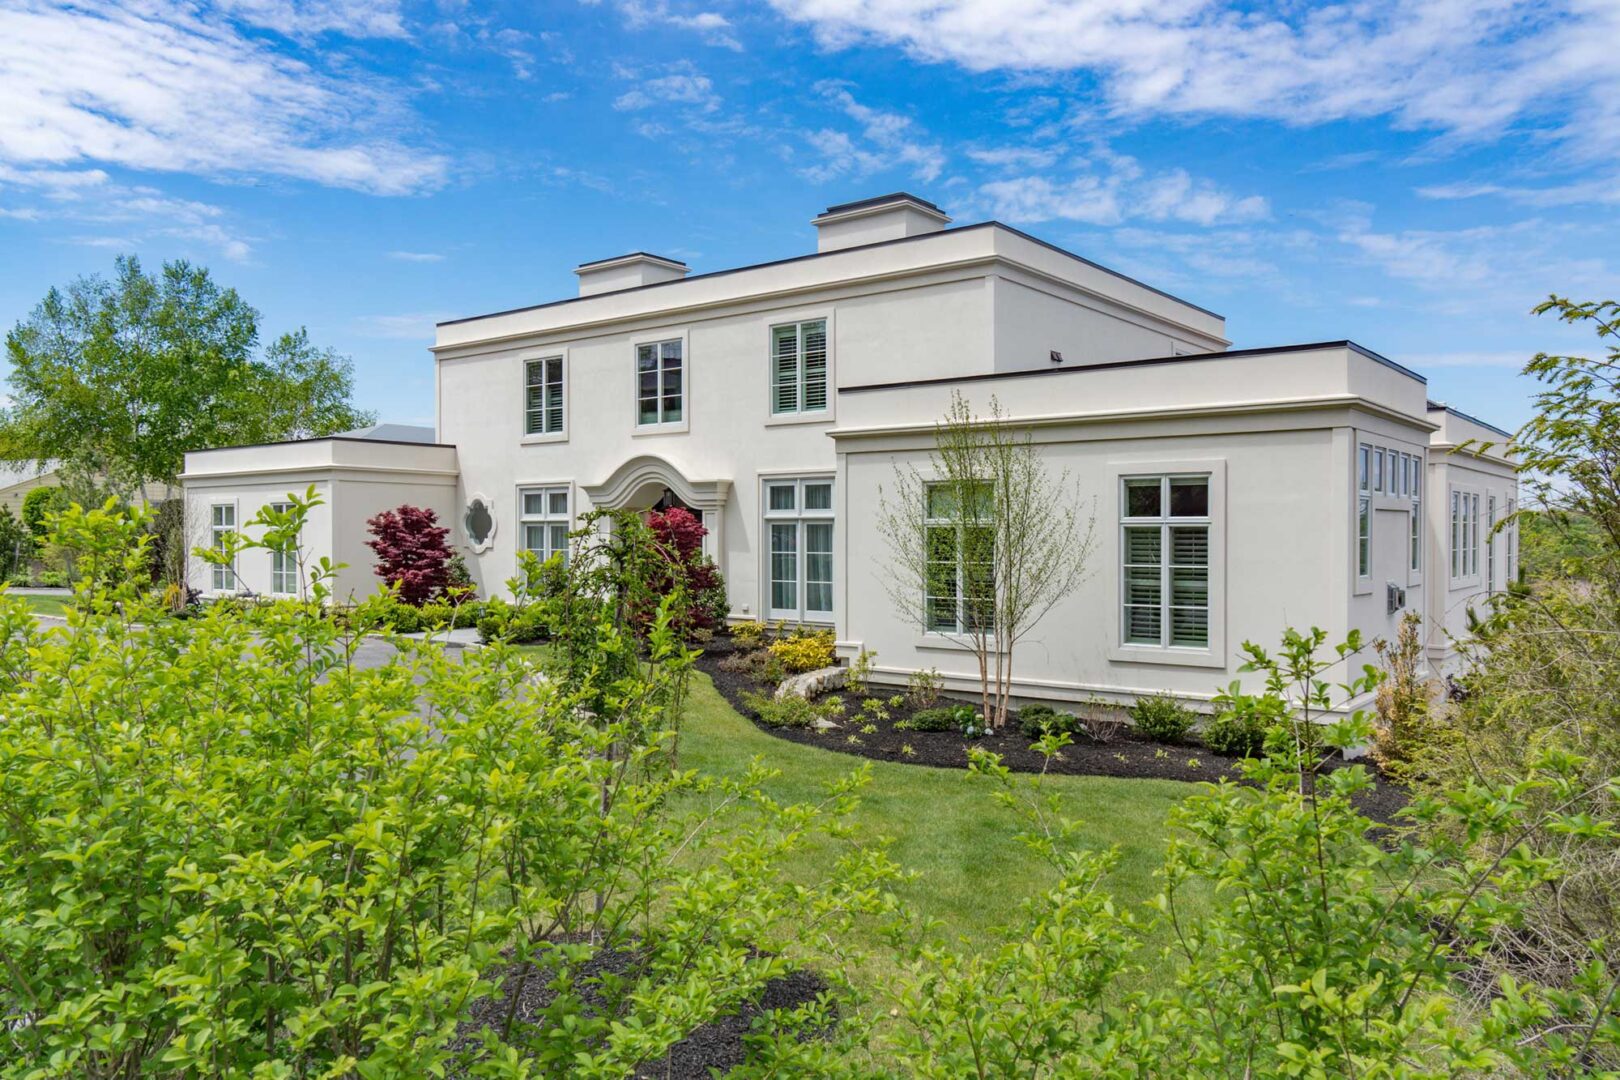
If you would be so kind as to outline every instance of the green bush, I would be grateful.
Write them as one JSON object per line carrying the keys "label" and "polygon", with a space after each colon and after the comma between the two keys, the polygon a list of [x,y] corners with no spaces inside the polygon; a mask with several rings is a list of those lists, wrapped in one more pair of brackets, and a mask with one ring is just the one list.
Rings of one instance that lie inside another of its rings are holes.
{"label": "green bush", "polygon": [[547,640],[550,636],[550,628],[542,611],[536,605],[527,605],[521,608],[498,598],[484,602],[481,613],[475,622],[481,640],[485,642],[503,641],[512,644],[525,644]]}
{"label": "green bush", "polygon": [[914,714],[900,725],[909,730],[928,732],[956,731],[961,732],[972,726],[977,726],[979,719],[979,711],[971,706],[959,704],[922,710]]}
{"label": "green bush", "polygon": [[814,701],[792,694],[779,698],[745,691],[743,698],[746,705],[758,715],[760,722],[770,727],[781,727],[797,729],[809,728],[816,720],[824,719],[835,722],[845,711],[841,699],[831,698]]}
{"label": "green bush", "polygon": [[1160,694],[1140,698],[1131,706],[1130,713],[1133,726],[1138,734],[1155,741],[1166,743],[1180,743],[1196,721],[1196,714],[1170,695]]}
{"label": "green bush", "polygon": [[1059,711],[1045,703],[1032,703],[1019,709],[1017,713],[1017,723],[1022,734],[1031,739],[1037,739],[1047,734],[1066,733],[1074,734],[1080,727],[1080,722],[1074,714]]}
{"label": "green bush", "polygon": [[787,674],[799,674],[832,666],[835,662],[834,635],[830,630],[822,631],[799,629],[786,638],[772,643],[769,647],[770,655],[780,663]]}
{"label": "green bush", "polygon": [[[0,601],[0,1075],[45,1078],[635,1076],[695,1030],[758,999],[766,982],[805,962],[805,923],[836,937],[878,912],[888,873],[881,860],[851,861],[808,887],[780,872],[781,863],[840,828],[856,784],[843,784],[823,808],[782,805],[762,795],[760,773],[728,781],[670,767],[670,739],[689,659],[662,615],[643,638],[622,625],[591,620],[600,671],[615,656],[641,659],[616,669],[610,685],[535,683],[530,659],[503,646],[452,654],[430,643],[405,642],[395,663],[368,669],[353,664],[357,639],[325,614],[320,600],[264,603],[252,621],[221,605],[192,620],[167,619],[129,579],[115,588],[86,589],[66,628],[44,629],[20,600]],[[496,994],[514,951],[535,961],[525,978],[549,999],[543,1023],[503,1032]],[[145,572],[148,538],[100,511],[65,515],[124,565]],[[477,1063],[451,1060],[458,1027],[477,1011],[497,1019]],[[77,565],[97,565],[79,536]]]}
{"label": "green bush", "polygon": [[66,571],[48,569],[41,572],[39,579],[40,586],[47,588],[65,588],[70,584]]}
{"label": "green bush", "polygon": [[1269,731],[1283,727],[1289,720],[1287,705],[1278,694],[1270,692],[1254,695],[1243,693],[1239,682],[1234,682],[1213,697],[1214,715],[1202,729],[1203,742],[1217,753],[1233,756],[1256,757],[1264,750]]}

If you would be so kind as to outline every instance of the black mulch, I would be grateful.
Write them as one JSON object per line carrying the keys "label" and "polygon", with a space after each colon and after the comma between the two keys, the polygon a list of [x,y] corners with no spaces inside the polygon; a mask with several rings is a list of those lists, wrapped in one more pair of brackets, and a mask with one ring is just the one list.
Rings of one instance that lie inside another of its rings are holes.
{"label": "black mulch", "polygon": [[[1012,771],[1202,782],[1228,778],[1240,780],[1239,759],[1217,753],[1190,737],[1186,744],[1164,744],[1137,737],[1127,725],[1109,742],[1097,742],[1080,733],[1049,765],[1011,720],[1005,730],[971,740],[956,732],[924,732],[895,727],[917,711],[909,702],[889,710],[888,719],[874,721],[878,730],[869,734],[859,731],[869,721],[860,714],[862,697],[846,694],[827,695],[843,699],[845,710],[835,730],[824,731],[766,726],[741,696],[746,692],[769,694],[769,687],[746,673],[726,670],[720,662],[736,650],[729,640],[719,637],[704,645],[696,666],[711,678],[724,699],[764,732],[784,740],[876,760],[948,768],[967,768],[969,748],[975,747],[999,754],[1004,765]],[[1359,812],[1384,825],[1395,822],[1397,812],[1408,803],[1408,794],[1402,786],[1382,776],[1370,762],[1360,761],[1370,772],[1375,784],[1353,798]],[[894,689],[874,687],[870,696],[886,701],[896,693]],[[1325,772],[1347,764],[1337,759],[1323,766]],[[1057,705],[1062,711],[1072,711],[1073,706]]]}
{"label": "black mulch", "polygon": [[[707,1080],[744,1064],[747,1055],[744,1038],[763,1014],[777,1010],[789,1010],[813,1002],[828,986],[812,971],[796,970],[767,982],[758,1000],[746,1004],[733,1015],[723,1016],[693,1032],[660,1061],[645,1063],[633,1076],[639,1080]],[[481,1028],[503,1029],[511,997],[522,977],[521,965],[510,964],[500,992],[475,1004],[468,1019],[460,1024],[453,1046],[459,1050],[477,1050]],[[519,995],[514,1027],[531,1024],[556,995],[548,986],[551,976],[540,968],[528,964],[531,969]],[[603,948],[575,970],[576,986],[587,987],[607,974],[625,974],[636,960],[635,951]],[[593,1000],[588,990],[584,993],[588,1004]]]}

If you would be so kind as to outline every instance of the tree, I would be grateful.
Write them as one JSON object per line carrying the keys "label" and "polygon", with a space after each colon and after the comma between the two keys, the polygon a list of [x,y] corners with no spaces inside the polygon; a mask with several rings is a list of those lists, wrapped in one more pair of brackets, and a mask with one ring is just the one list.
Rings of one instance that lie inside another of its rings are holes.
{"label": "tree", "polygon": [[206,269],[181,261],[166,263],[158,275],[147,275],[135,257],[117,258],[114,279],[81,277],[63,290],[52,288],[32,313],[6,336],[12,406],[0,414],[0,455],[12,460],[52,461],[77,472],[103,476],[112,493],[128,501],[146,483],[174,486],[187,450],[322,435],[370,423],[374,417],[351,407],[352,364],[331,350],[313,347],[303,329],[281,336],[260,350],[260,314],[231,289],[218,286]]}
{"label": "tree", "polygon": [[0,584],[25,565],[34,548],[34,540],[23,524],[12,511],[9,505],[0,505]]}
{"label": "tree", "polygon": [[717,621],[724,618],[724,599],[724,585],[717,567],[702,553],[702,541],[707,531],[697,517],[681,507],[673,507],[666,511],[648,513],[646,521],[655,542],[663,554],[663,565],[653,568],[652,593],[658,597],[676,595],[679,584],[680,605],[674,616],[676,626],[683,631],[713,629]]}
{"label": "tree", "polygon": [[452,554],[446,542],[450,528],[436,525],[437,515],[432,509],[403,505],[394,510],[384,511],[367,521],[368,529],[374,538],[366,543],[379,556],[374,572],[390,586],[397,588],[400,600],[419,606],[443,592],[449,581],[448,565]]}
{"label": "tree", "polygon": [[998,729],[1006,724],[1012,690],[1015,647],[1059,601],[1072,593],[1084,579],[1094,542],[1094,522],[1082,514],[1082,505],[1066,471],[1049,471],[1027,429],[1019,429],[992,396],[989,417],[979,419],[959,392],[944,419],[938,423],[927,472],[897,464],[893,490],[882,492],[878,526],[889,544],[891,570],[885,584],[898,612],[925,631],[944,635],[972,650],[978,663],[984,722]]}

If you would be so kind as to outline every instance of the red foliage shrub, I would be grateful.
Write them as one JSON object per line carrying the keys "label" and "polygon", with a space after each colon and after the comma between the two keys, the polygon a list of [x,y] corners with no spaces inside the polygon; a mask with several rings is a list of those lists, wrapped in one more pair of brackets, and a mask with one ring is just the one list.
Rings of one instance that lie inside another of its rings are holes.
{"label": "red foliage shrub", "polygon": [[684,611],[677,613],[677,625],[685,630],[712,629],[724,618],[724,584],[717,567],[702,554],[702,541],[707,531],[698,518],[685,509],[675,507],[665,511],[648,513],[646,521],[666,557],[649,583],[654,593],[660,597],[673,593],[678,583],[684,590]]}
{"label": "red foliage shrub", "polygon": [[446,541],[450,528],[436,525],[437,519],[434,510],[403,504],[395,510],[385,510],[367,521],[367,526],[374,538],[366,543],[379,556],[374,572],[391,586],[397,585],[399,598],[404,602],[420,606],[443,592],[448,582],[448,565],[452,555]]}

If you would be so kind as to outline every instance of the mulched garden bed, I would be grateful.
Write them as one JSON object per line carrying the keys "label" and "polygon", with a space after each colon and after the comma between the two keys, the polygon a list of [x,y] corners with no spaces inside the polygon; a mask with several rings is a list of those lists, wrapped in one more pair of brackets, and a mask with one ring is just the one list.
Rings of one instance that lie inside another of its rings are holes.
{"label": "mulched garden bed", "polygon": [[[1239,777],[1239,758],[1222,755],[1195,741],[1171,746],[1137,737],[1128,726],[1109,742],[1096,742],[1079,733],[1049,765],[1011,720],[1005,730],[970,740],[957,732],[927,732],[895,727],[919,710],[908,701],[889,711],[888,719],[876,721],[876,732],[860,733],[868,718],[860,716],[861,696],[839,693],[824,696],[843,699],[845,710],[835,731],[766,726],[744,700],[743,693],[770,694],[771,687],[747,673],[728,670],[720,662],[739,649],[727,638],[717,637],[704,645],[696,666],[709,676],[728,703],[763,731],[784,740],[876,760],[948,768],[967,768],[969,749],[975,747],[999,754],[1004,765],[1012,771],[1200,782]],[[1371,762],[1359,761],[1372,775],[1375,785],[1353,797],[1357,809],[1372,820],[1389,825],[1409,799],[1405,788],[1380,774]],[[870,696],[886,701],[898,691],[887,687],[874,687]],[[1338,759],[1323,766],[1325,772],[1347,764]]]}
{"label": "mulched garden bed", "polygon": [[[828,985],[813,972],[800,969],[766,982],[758,1000],[744,1005],[737,1013],[721,1017],[697,1030],[675,1045],[664,1059],[644,1064],[633,1076],[638,1080],[704,1080],[728,1072],[747,1061],[745,1038],[760,1015],[774,1010],[790,1010],[815,1001]],[[458,1049],[473,1049],[478,1045],[481,1028],[502,1029],[512,995],[522,976],[520,964],[509,964],[500,993],[476,1003],[468,1020],[460,1024],[454,1045]],[[556,995],[547,985],[551,976],[532,966],[518,999],[515,1021],[519,1027],[533,1022]],[[576,970],[577,985],[585,986],[607,974],[624,974],[637,959],[634,951],[603,949]]]}

